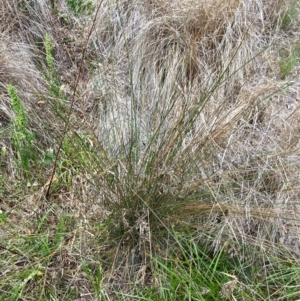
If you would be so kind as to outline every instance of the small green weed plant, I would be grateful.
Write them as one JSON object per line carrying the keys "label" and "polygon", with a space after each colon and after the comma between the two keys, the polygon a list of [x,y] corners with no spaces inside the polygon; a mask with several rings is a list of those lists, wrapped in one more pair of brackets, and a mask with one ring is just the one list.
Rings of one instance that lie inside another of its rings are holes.
{"label": "small green weed plant", "polygon": [[7,87],[8,93],[10,97],[11,101],[12,108],[15,114],[15,117],[13,122],[12,143],[17,155],[17,160],[18,164],[24,171],[29,172],[30,170],[30,165],[32,160],[35,160],[36,156],[36,153],[33,146],[34,139],[35,141],[34,135],[27,127],[27,115],[19,97],[16,89],[13,85],[9,84]]}
{"label": "small green weed plant", "polygon": [[51,36],[48,34],[46,34],[44,43],[46,54],[46,62],[48,69],[48,78],[50,81],[51,82],[55,82],[57,81],[57,77],[55,68],[54,59],[52,53],[54,47],[51,41]]}
{"label": "small green weed plant", "polygon": [[64,120],[63,112],[65,111],[65,106],[66,98],[63,92],[63,87],[56,70],[54,58],[52,53],[54,48],[54,46],[51,40],[51,36],[46,33],[44,41],[45,52],[46,70],[44,73],[49,86],[49,92],[52,99],[52,107],[56,114]]}
{"label": "small green weed plant", "polygon": [[68,0],[67,3],[70,10],[74,13],[78,15],[81,14],[90,14],[92,13],[93,5],[91,1],[79,0]]}

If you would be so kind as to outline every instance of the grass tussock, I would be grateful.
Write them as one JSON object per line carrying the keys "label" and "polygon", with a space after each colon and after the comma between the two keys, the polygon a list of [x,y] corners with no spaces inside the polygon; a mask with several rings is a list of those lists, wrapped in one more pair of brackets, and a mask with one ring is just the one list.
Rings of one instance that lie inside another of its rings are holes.
{"label": "grass tussock", "polygon": [[1,142],[0,217],[1,230],[0,251],[1,278],[0,289],[3,300],[137,300],[293,300],[299,297],[299,169],[299,84],[297,80],[298,46],[298,33],[297,1],[172,1],[129,1],[125,0],[101,1],[14,1],[1,1],[0,17],[3,21],[0,30],[0,101]]}

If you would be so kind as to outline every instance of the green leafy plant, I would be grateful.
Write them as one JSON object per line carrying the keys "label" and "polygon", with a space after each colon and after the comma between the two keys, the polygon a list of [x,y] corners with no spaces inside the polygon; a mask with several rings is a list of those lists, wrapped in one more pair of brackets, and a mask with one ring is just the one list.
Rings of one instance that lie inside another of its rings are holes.
{"label": "green leafy plant", "polygon": [[71,11],[72,11],[76,14],[89,14],[91,13],[93,8],[93,4],[91,1],[81,0],[67,0],[68,7],[69,7]]}
{"label": "green leafy plant", "polygon": [[53,81],[57,77],[54,63],[54,59],[52,55],[52,52],[54,47],[52,44],[51,40],[51,36],[48,34],[46,34],[44,43],[46,52],[46,59],[47,67],[49,68],[49,72],[48,72],[50,79],[51,80]]}
{"label": "green leafy plant", "polygon": [[24,171],[29,172],[30,168],[30,162],[36,158],[36,153],[33,146],[34,139],[34,134],[27,129],[27,115],[25,110],[22,105],[21,101],[18,95],[17,91],[13,85],[8,85],[7,89],[11,100],[12,108],[15,114],[15,117],[13,123],[13,129],[12,136],[13,146],[17,154],[17,158],[20,166]]}
{"label": "green leafy plant", "polygon": [[55,62],[53,55],[53,51],[54,47],[51,36],[48,34],[46,34],[44,40],[45,53],[45,57],[46,67],[44,71],[44,75],[48,83],[48,88],[50,96],[49,103],[52,109],[57,116],[65,123],[66,121],[66,104],[67,98],[64,92],[64,86],[61,81],[56,69]]}
{"label": "green leafy plant", "polygon": [[62,89],[62,85],[56,70],[55,63],[55,61],[52,53],[54,48],[54,46],[52,43],[51,37],[48,33],[47,35],[46,33],[44,41],[45,53],[45,58],[47,70],[45,72],[45,77],[49,84],[49,91],[51,95],[55,100],[56,104],[58,105],[57,109],[57,113],[62,107],[63,102],[65,99]]}
{"label": "green leafy plant", "polygon": [[0,209],[0,224],[8,222],[7,221],[7,216],[5,212],[2,212]]}
{"label": "green leafy plant", "polygon": [[51,148],[50,147],[44,155],[43,160],[42,158],[42,163],[43,165],[47,165],[53,162],[54,158],[54,150]]}

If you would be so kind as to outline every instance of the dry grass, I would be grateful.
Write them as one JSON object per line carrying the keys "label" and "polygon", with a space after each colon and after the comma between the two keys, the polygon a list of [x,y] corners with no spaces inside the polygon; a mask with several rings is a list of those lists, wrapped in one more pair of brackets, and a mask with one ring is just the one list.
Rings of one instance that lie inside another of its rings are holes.
{"label": "dry grass", "polygon": [[[78,296],[67,299],[93,300],[92,286],[80,261],[84,257],[93,276],[100,256],[105,270],[103,274],[104,291],[121,290],[131,290],[133,283],[125,283],[137,276],[139,284],[145,284],[153,267],[151,256],[168,254],[160,250],[173,246],[171,228],[188,229],[201,246],[208,245],[215,253],[223,249],[233,257],[244,257],[255,263],[256,256],[297,261],[300,254],[299,225],[299,109],[300,89],[297,66],[283,78],[280,72],[280,55],[298,43],[297,15],[283,31],[282,21],[292,2],[288,0],[264,1],[253,0],[209,1],[154,1],[102,0],[90,41],[85,44],[94,16],[75,16],[69,11],[66,3],[51,1],[6,1],[0,3],[0,96],[1,148],[1,168],[3,172],[0,208],[9,218],[3,229],[1,265],[13,255],[11,275],[16,275],[26,267],[41,267],[34,258],[40,257],[45,269],[34,276],[42,289],[35,292],[44,300],[47,286],[51,286],[53,294],[62,301],[73,288]],[[15,151],[10,142],[13,121],[16,117],[6,90],[8,84],[15,85],[26,111],[31,131],[35,133],[38,160],[32,164],[31,174],[24,175],[15,163]],[[65,135],[49,200],[45,200],[53,163],[41,165],[49,149],[57,151],[66,120],[64,115],[72,101],[75,87],[74,106],[70,120],[71,130]],[[57,77],[56,92],[46,76],[48,68],[44,41],[47,33],[51,35]],[[48,238],[48,249],[42,244],[28,249],[18,246],[14,236],[28,244]],[[67,287],[65,295],[57,288],[61,285]],[[24,266],[18,266],[18,256],[24,259]],[[32,284],[28,281],[25,291],[29,293]],[[63,113],[55,112],[58,102]],[[85,58],[81,57],[85,45],[87,49]]]}
{"label": "dry grass", "polygon": [[[101,22],[97,28],[93,41],[103,56],[103,61],[99,76],[94,77],[95,86],[101,86],[100,97],[112,100],[107,105],[111,120],[108,124],[100,120],[98,132],[103,145],[123,145],[130,137],[131,126],[130,119],[132,106],[136,105],[138,112],[136,118],[139,130],[139,141],[147,145],[147,140],[157,128],[162,128],[163,135],[156,140],[164,144],[161,160],[165,159],[174,140],[165,137],[175,137],[173,129],[177,129],[184,118],[191,118],[185,121],[190,126],[183,138],[182,148],[174,157],[187,164],[195,155],[199,160],[199,151],[205,154],[205,162],[200,161],[198,169],[189,172],[184,181],[191,192],[202,186],[215,191],[213,198],[215,203],[227,203],[250,210],[253,206],[280,206],[284,199],[283,195],[287,190],[289,200],[293,199],[297,202],[299,192],[296,188],[297,176],[293,180],[297,166],[295,154],[296,144],[287,149],[283,136],[292,138],[296,136],[281,129],[287,125],[288,110],[285,106],[289,91],[299,89],[295,86],[287,87],[288,82],[278,80],[274,44],[280,35],[279,27],[280,17],[288,7],[288,2],[265,3],[236,1],[226,2],[204,2],[184,1],[169,3],[162,1],[146,3],[122,1],[104,2],[99,18]],[[217,193],[232,182],[237,186],[225,199],[223,193]],[[173,172],[179,163],[175,160],[167,166],[169,177],[172,172],[177,176],[180,171]],[[233,232],[238,228],[243,234],[244,220],[232,227]],[[97,115],[107,118],[108,114],[102,114],[98,104]],[[217,174],[218,180],[211,184],[211,178]],[[181,117],[188,111],[191,117]],[[167,116],[162,123],[162,117],[168,110]],[[252,174],[255,180],[247,180]],[[194,108],[200,113],[193,113]]]}

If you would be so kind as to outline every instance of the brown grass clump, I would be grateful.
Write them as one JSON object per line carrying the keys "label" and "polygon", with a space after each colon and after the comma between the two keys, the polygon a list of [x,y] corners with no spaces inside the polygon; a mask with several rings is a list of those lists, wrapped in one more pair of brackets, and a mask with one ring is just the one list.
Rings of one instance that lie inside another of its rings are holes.
{"label": "brown grass clump", "polygon": [[[223,222],[212,229],[215,244],[219,246],[221,235],[216,235],[214,231],[229,232],[233,240],[241,240],[246,244],[247,239],[244,235],[255,219],[256,207],[269,208],[274,215],[284,202],[283,194],[287,191],[290,202],[297,202],[298,191],[295,187],[294,169],[298,168],[293,147],[283,153],[278,113],[285,111],[283,89],[289,90],[286,83],[278,80],[273,43],[279,35],[280,18],[290,3],[285,1],[260,4],[255,1],[206,2],[186,1],[173,2],[157,1],[146,2],[104,1],[93,39],[94,44],[102,55],[101,72],[93,79],[101,104],[93,107],[96,113],[94,120],[100,119],[97,131],[102,144],[115,146],[110,150],[113,157],[121,146],[127,146],[127,150],[132,150],[133,145],[140,149],[138,164],[147,164],[149,148],[156,154],[151,162],[155,167],[157,175],[157,185],[172,195],[172,202],[176,202],[176,196],[191,197],[201,207],[201,191],[207,190],[210,196],[207,201],[211,209],[218,210],[225,205],[243,208],[236,219],[225,209]],[[258,240],[265,235],[276,242],[282,218],[270,233],[262,233],[263,225],[259,231],[251,230]],[[142,188],[147,176],[139,174],[144,167],[137,165],[138,172],[134,184]],[[134,143],[132,124],[133,119],[137,130]],[[284,180],[288,169],[289,173],[288,181]],[[118,196],[116,202],[122,203]],[[176,220],[181,218],[175,213]],[[198,212],[194,211],[197,218]]]}
{"label": "brown grass clump", "polygon": [[[0,2],[0,121],[3,128],[1,146],[2,188],[0,192],[1,213],[12,216],[4,228],[4,236],[11,246],[0,243],[5,261],[13,254],[11,275],[25,275],[23,282],[16,280],[15,286],[30,294],[33,279],[41,285],[30,297],[77,300],[82,294],[92,301],[100,280],[103,287],[97,294],[107,301],[112,297],[105,293],[118,290],[131,291],[133,284],[155,286],[154,257],[168,258],[177,240],[174,233],[189,234],[194,242],[202,248],[207,247],[214,254],[221,252],[250,265],[258,262],[288,260],[300,255],[299,224],[299,109],[300,89],[296,56],[279,57],[288,49],[296,49],[299,42],[293,35],[297,30],[298,18],[288,19],[296,6],[288,0],[268,1],[247,0],[211,1],[182,0],[178,1],[104,0],[94,4],[84,3],[87,9],[83,12],[76,1],[7,1]],[[19,117],[6,88],[11,84],[16,88],[28,121],[22,134],[16,124]],[[30,160],[30,170],[24,170],[18,159],[29,144],[36,153]],[[9,292],[11,284],[7,277],[1,290]],[[28,132],[34,134],[33,142],[23,141]],[[20,247],[14,236],[25,242]],[[22,266],[18,265],[18,256],[22,257]],[[22,294],[16,290],[16,301]],[[77,5],[77,11],[69,5]]]}

